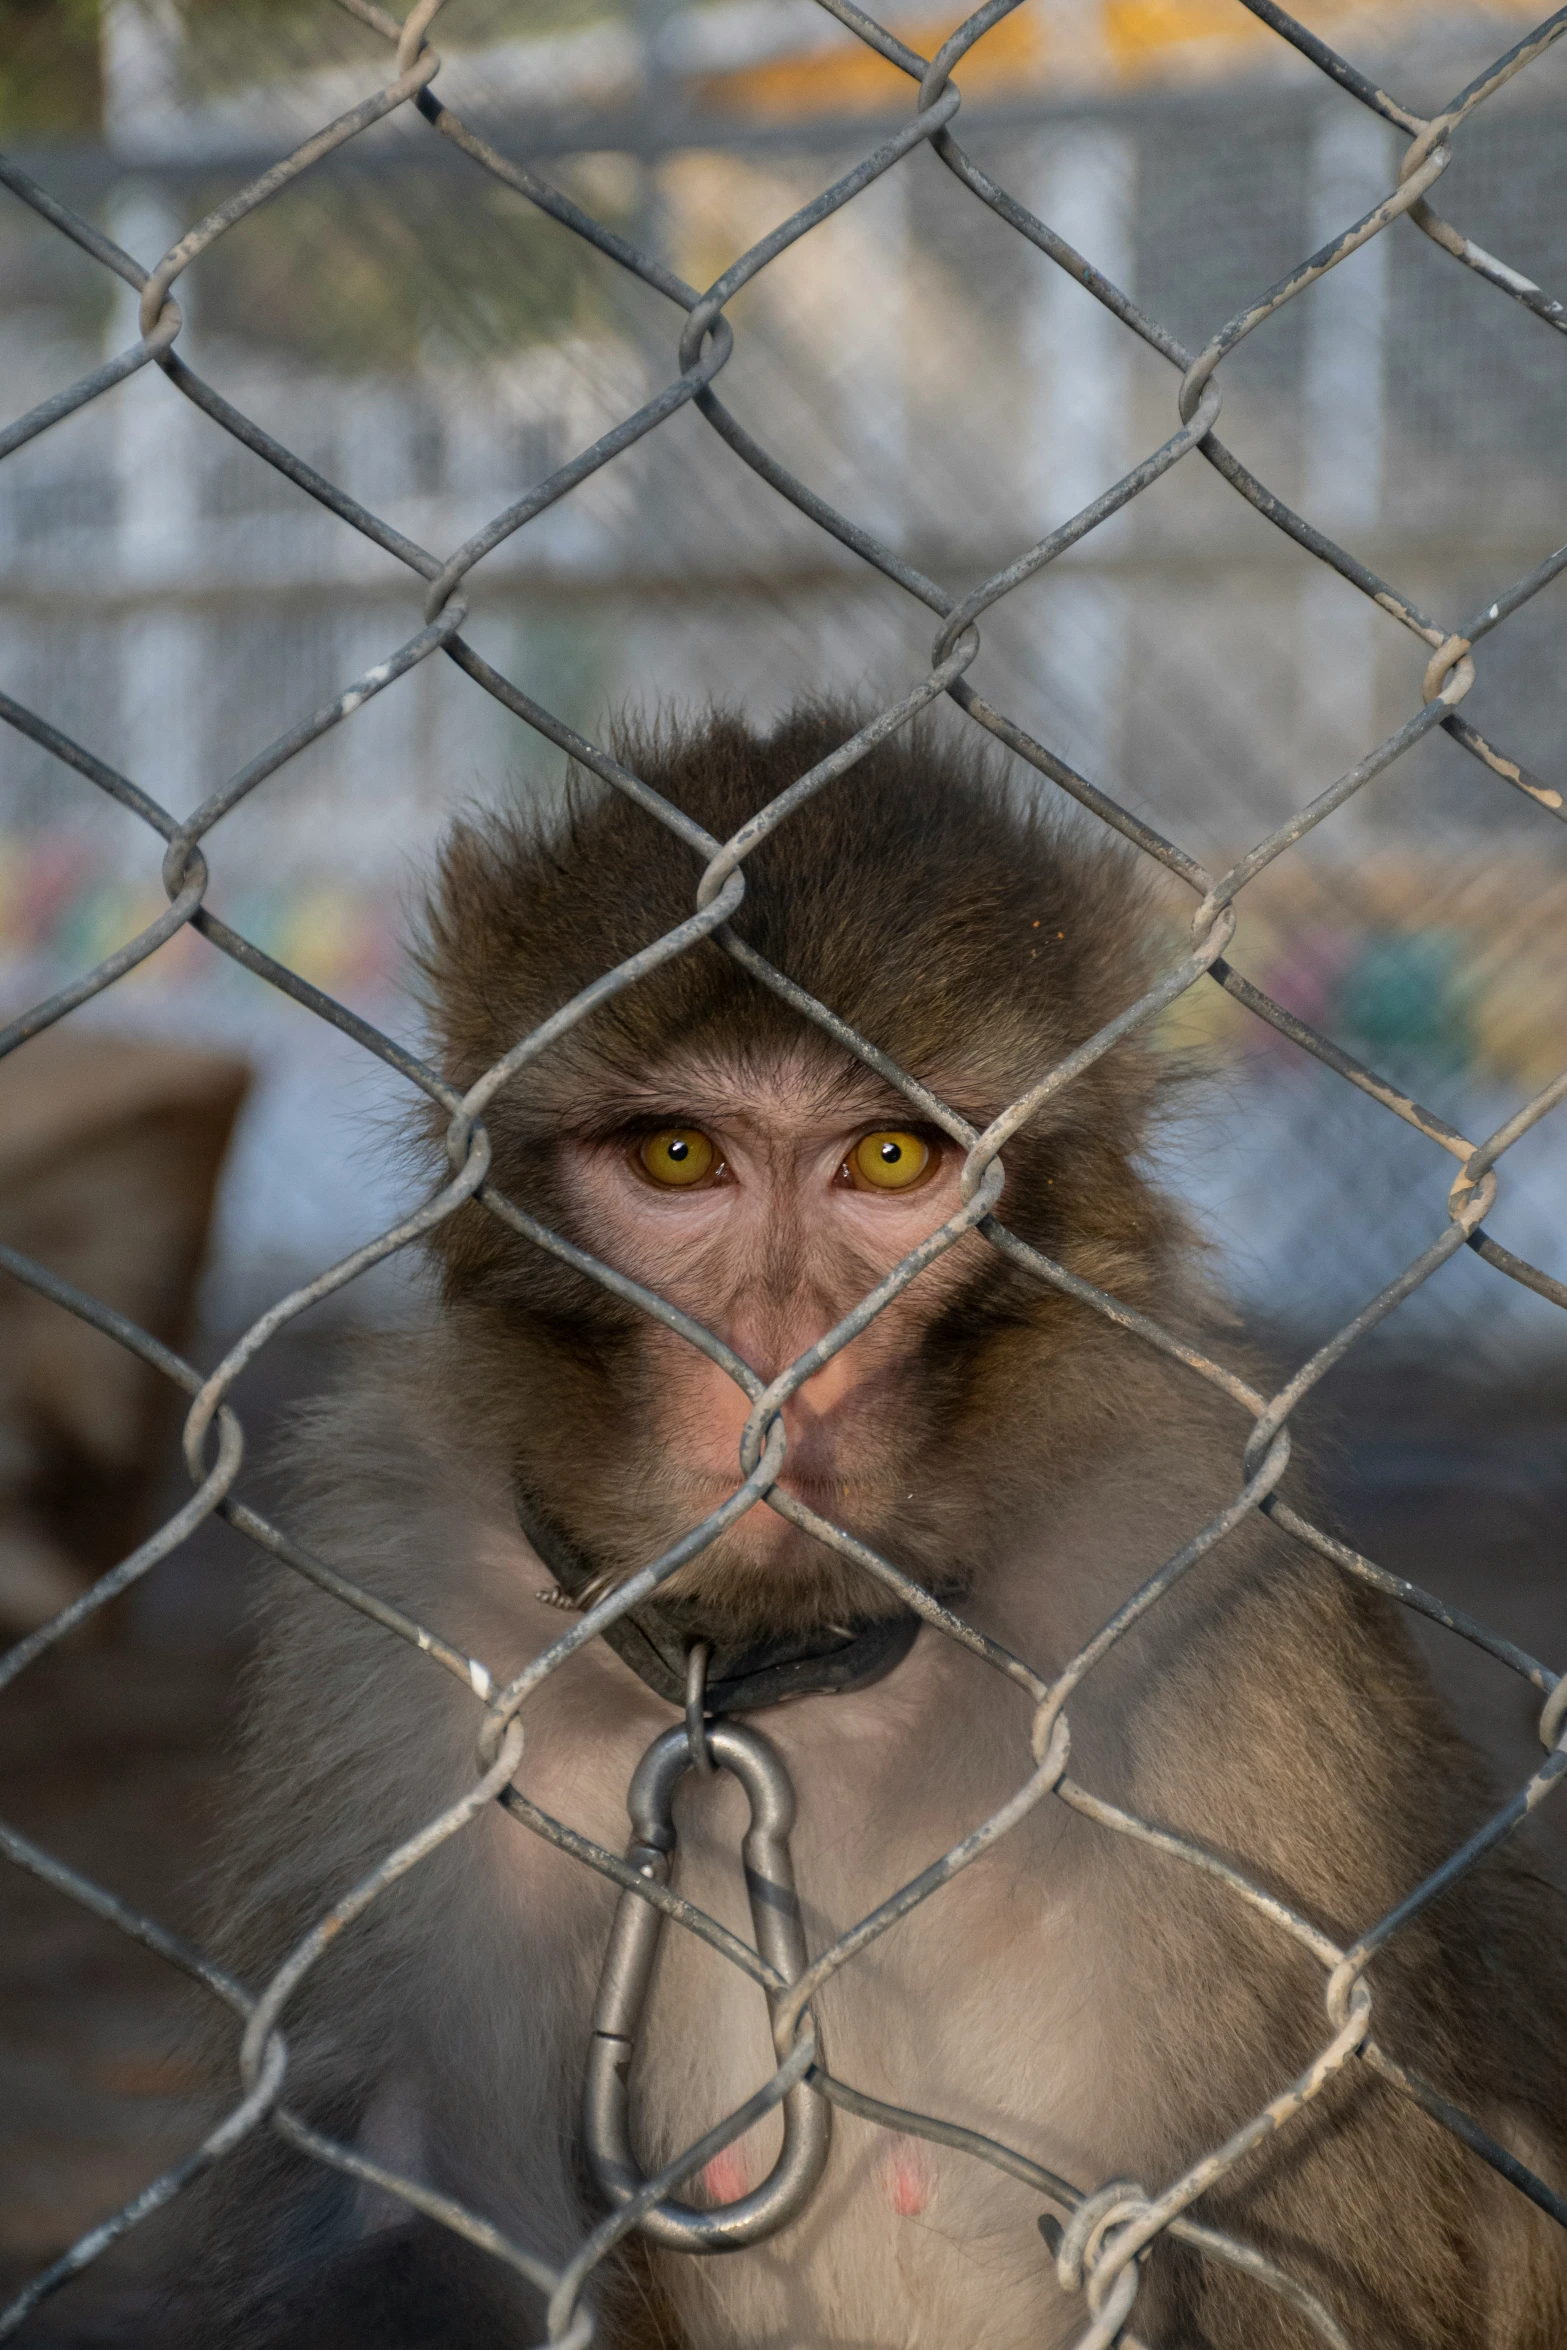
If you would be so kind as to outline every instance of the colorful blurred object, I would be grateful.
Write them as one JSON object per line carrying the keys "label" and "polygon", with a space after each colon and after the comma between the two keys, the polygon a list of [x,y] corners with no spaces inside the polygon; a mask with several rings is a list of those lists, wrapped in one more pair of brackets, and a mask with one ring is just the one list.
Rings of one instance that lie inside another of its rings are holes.
{"label": "colorful blurred object", "polygon": [[[1552,873],[1501,860],[1481,876],[1459,862],[1371,859],[1359,867],[1262,877],[1241,898],[1232,963],[1294,1015],[1397,1082],[1446,1081],[1534,1091],[1560,1069],[1567,1026],[1567,957],[1561,949],[1567,918],[1567,883]],[[1172,1042],[1208,1048],[1222,1058],[1261,1050],[1289,1057],[1295,1053],[1212,987],[1182,999],[1171,1022]]]}
{"label": "colorful blurred object", "polygon": [[1367,936],[1347,965],[1339,986],[1337,1028],[1360,1043],[1374,1063],[1395,1067],[1412,1062],[1456,1072],[1472,1067],[1476,1043],[1468,1008],[1471,991],[1464,977],[1462,941],[1450,933],[1436,932],[1396,933]]}
{"label": "colorful blurred object", "polygon": [[[8,1000],[25,992],[24,974],[30,967],[55,984],[90,966],[136,935],[168,902],[156,886],[129,881],[105,866],[101,853],[76,839],[45,833],[0,835],[0,993]],[[249,887],[229,915],[254,943],[309,981],[333,993],[355,993],[383,986],[397,965],[399,908],[395,892],[345,883],[278,884]],[[193,933],[182,930],[130,977],[129,985],[171,993],[198,985],[204,993],[245,984],[233,965],[203,948]]]}

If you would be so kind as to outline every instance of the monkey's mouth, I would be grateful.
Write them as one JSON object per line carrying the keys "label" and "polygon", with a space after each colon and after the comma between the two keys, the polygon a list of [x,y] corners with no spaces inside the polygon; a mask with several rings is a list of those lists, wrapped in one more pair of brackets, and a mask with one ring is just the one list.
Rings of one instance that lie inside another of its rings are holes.
{"label": "monkey's mouth", "polygon": [[[811,1586],[824,1577],[835,1587],[845,1575],[857,1583],[869,1571],[853,1562],[830,1537],[829,1528],[927,1578],[945,1575],[950,1544],[919,1504],[913,1480],[868,1467],[831,1473],[815,1470],[791,1477],[786,1468],[773,1491],[778,1506],[766,1495],[733,1522],[679,1572],[679,1587],[719,1588],[761,1572],[774,1594],[782,1583]],[[677,1517],[687,1531],[729,1499],[742,1480],[694,1472],[666,1490],[665,1540],[673,1539]],[[795,1510],[809,1514],[804,1524]]]}
{"label": "monkey's mouth", "polygon": [[[907,1489],[886,1479],[848,1473],[792,1472],[786,1463],[774,1489],[787,1500],[797,1501],[817,1516],[833,1521],[882,1515]],[[679,1478],[680,1489],[689,1497],[693,1509],[707,1513],[721,1506],[743,1484],[743,1474],[737,1466],[732,1478],[692,1471]],[[783,1516],[783,1512],[771,1512],[765,1495],[754,1506],[748,1517]]]}

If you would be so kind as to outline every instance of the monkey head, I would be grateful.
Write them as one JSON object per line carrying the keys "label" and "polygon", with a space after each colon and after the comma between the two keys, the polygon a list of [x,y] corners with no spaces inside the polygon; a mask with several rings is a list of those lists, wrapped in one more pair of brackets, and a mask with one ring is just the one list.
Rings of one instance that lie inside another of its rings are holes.
{"label": "monkey head", "polygon": [[[539,1220],[685,1310],[771,1381],[959,1207],[962,1148],[711,941],[704,941],[603,1005],[500,1091],[486,1109],[494,1184]],[[1147,985],[1147,901],[1118,846],[1086,841],[986,763],[926,726],[889,739],[790,815],[748,858],[734,932],[979,1128]],[[785,1405],[783,1487],[938,1590],[965,1589],[1017,1493],[1038,1491],[1042,1458],[1080,1453],[1107,1380],[1101,1318],[1007,1266],[979,1233],[965,1233]],[[455,1380],[518,1489],[607,1584],[653,1559],[736,1488],[746,1395],[687,1340],[530,1244],[472,1202],[436,1231]],[[462,822],[448,841],[425,923],[422,963],[445,1071],[462,1088],[579,990],[690,916],[701,862],[688,845],[618,794],[574,776],[558,817],[493,816]],[[1152,1049],[1133,1039],[1083,1074],[1006,1146],[999,1216],[1028,1242],[1131,1302],[1152,1305],[1169,1284],[1179,1224],[1136,1166],[1158,1070]],[[665,1585],[728,1633],[803,1629],[893,1609],[887,1588],[761,1502]],[[623,762],[720,841],[855,732],[852,714],[816,707],[761,735],[729,715],[619,739]]]}

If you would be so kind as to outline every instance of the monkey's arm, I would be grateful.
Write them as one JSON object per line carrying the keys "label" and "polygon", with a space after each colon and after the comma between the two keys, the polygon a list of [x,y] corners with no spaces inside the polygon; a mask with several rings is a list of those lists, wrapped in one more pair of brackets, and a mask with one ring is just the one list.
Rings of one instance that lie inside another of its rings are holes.
{"label": "monkey's arm", "polygon": [[[1074,1705],[1074,1772],[1142,1816],[1219,1856],[1347,1947],[1455,1853],[1500,1801],[1488,1768],[1448,1724],[1396,1609],[1260,1519],[1248,1523],[1147,1619],[1112,1667],[1097,1753],[1090,1706]],[[1356,2342],[1544,2350],[1567,2333],[1567,2233],[1356,2057],[1307,2114],[1294,2119],[1200,2202],[1196,2214],[1255,2243],[1320,2292]],[[1526,1857],[1504,1845],[1380,1951],[1368,1970],[1375,2040],[1562,2191],[1567,2188],[1567,1903],[1529,1876]],[[1332,2038],[1322,1967],[1216,1880],[1125,1840],[1117,1852],[1147,2029],[1146,2055],[1167,2110],[1177,2114],[1160,2175],[1167,2180],[1278,2096]],[[1185,2321],[1211,2350],[1245,2350],[1257,2341],[1257,2290],[1213,2261],[1185,2271]],[[1180,1494],[1181,1469],[1166,1460],[1149,1480]],[[1222,1458],[1194,1424],[1189,1456]],[[1293,2321],[1279,2317],[1278,2343],[1294,2349]]]}

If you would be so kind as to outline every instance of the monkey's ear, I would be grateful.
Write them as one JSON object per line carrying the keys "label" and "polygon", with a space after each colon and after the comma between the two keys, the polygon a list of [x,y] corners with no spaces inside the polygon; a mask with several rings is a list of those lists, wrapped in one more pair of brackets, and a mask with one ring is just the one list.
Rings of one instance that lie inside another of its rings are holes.
{"label": "monkey's ear", "polygon": [[537,948],[549,945],[529,933],[548,928],[547,910],[564,879],[559,859],[551,853],[540,827],[513,810],[459,818],[443,842],[435,875],[415,920],[409,949],[422,1003],[446,1070],[458,1083],[493,1057],[492,1042],[523,1009],[520,1002]]}

